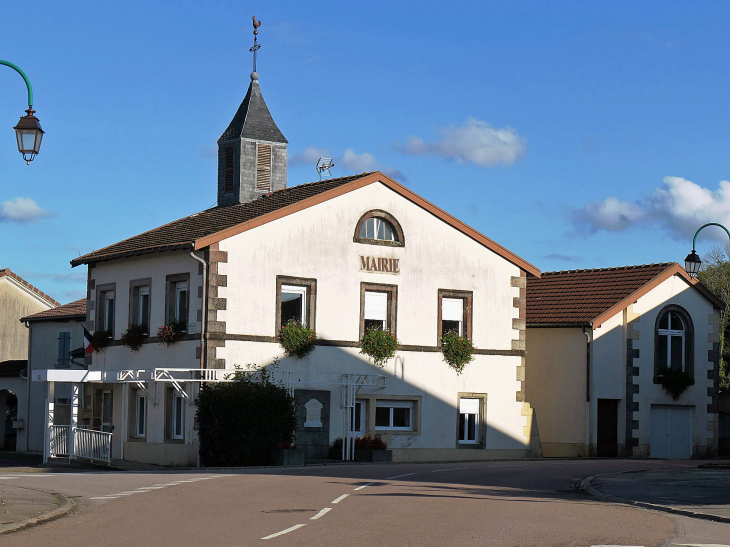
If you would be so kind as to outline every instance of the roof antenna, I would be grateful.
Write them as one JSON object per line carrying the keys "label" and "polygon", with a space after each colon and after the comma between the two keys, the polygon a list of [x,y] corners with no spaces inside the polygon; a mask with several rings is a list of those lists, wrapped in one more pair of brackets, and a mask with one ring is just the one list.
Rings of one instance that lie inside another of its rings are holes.
{"label": "roof antenna", "polygon": [[258,29],[261,25],[261,21],[257,21],[255,16],[252,17],[253,23],[254,45],[248,50],[253,53],[253,71],[250,76],[252,81],[258,80],[257,65],[257,52],[261,47],[257,41]]}
{"label": "roof antenna", "polygon": [[316,169],[319,175],[319,180],[322,181],[322,173],[326,170],[330,178],[332,177],[330,170],[334,167],[334,163],[332,158],[328,158],[320,157],[316,165]]}

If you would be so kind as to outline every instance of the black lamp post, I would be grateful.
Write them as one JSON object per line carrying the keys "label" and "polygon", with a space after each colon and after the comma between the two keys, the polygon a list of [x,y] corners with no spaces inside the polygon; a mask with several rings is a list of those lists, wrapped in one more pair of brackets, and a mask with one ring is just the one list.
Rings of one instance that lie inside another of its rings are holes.
{"label": "black lamp post", "polygon": [[696,246],[696,240],[700,231],[709,226],[717,226],[723,229],[727,234],[730,239],[730,231],[724,226],[718,223],[707,223],[700,227],[695,234],[693,240],[693,247],[691,252],[685,259],[685,269],[688,274],[693,277],[696,277],[700,269],[702,262],[695,250]]}
{"label": "black lamp post", "polygon": [[33,96],[32,87],[28,78],[22,70],[12,63],[6,61],[0,60],[0,65],[8,66],[20,74],[23,78],[26,84],[28,92],[28,108],[26,111],[26,116],[22,116],[15,128],[18,149],[25,161],[29,164],[39,152],[44,132],[41,127],[38,118],[34,116],[35,112],[32,107],[33,103]]}

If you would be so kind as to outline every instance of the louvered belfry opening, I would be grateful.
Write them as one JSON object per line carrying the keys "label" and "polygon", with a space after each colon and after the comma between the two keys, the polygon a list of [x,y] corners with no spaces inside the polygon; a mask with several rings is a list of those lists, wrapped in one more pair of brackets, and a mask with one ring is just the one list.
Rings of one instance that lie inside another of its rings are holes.
{"label": "louvered belfry opening", "polygon": [[271,187],[271,145],[258,143],[257,148],[256,184],[256,191],[270,191]]}
{"label": "louvered belfry opening", "polygon": [[233,194],[234,190],[234,179],[235,157],[235,147],[231,145],[225,146],[224,169],[224,194]]}

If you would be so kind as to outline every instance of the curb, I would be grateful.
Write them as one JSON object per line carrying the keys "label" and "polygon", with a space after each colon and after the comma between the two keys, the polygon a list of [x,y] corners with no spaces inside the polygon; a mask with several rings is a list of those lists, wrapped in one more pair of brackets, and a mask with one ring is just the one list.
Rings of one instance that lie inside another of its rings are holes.
{"label": "curb", "polygon": [[596,476],[591,476],[579,481],[576,485],[577,489],[600,500],[605,501],[624,504],[662,512],[717,522],[730,523],[730,517],[725,517],[675,508],[675,507],[621,498],[600,491],[591,484]]}
{"label": "curb", "polygon": [[34,526],[62,517],[71,511],[76,505],[73,499],[68,498],[62,494],[55,492],[47,492],[56,496],[60,503],[60,506],[40,516],[13,523],[8,524],[0,527],[0,535],[18,531],[27,528]]}

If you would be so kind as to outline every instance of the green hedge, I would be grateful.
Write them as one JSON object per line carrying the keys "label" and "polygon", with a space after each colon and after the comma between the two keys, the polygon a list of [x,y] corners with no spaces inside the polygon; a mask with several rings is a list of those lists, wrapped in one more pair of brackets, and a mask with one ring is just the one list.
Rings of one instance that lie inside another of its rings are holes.
{"label": "green hedge", "polygon": [[197,405],[201,462],[202,466],[225,467],[267,465],[270,451],[279,443],[292,442],[296,423],[294,399],[285,388],[271,382],[265,372],[253,374],[237,373],[235,381],[227,383],[206,384],[200,392]]}

